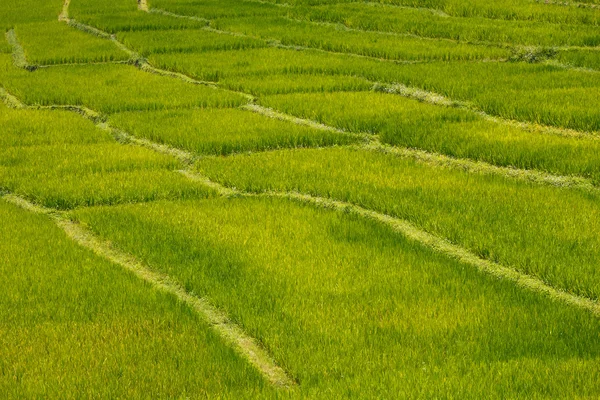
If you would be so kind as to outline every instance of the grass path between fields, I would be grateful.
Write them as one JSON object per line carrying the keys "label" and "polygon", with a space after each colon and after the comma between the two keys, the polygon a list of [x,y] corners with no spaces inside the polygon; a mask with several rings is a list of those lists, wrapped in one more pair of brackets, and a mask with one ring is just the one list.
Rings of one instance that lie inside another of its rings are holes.
{"label": "grass path between fields", "polygon": [[270,355],[256,340],[249,336],[223,313],[210,304],[208,300],[187,291],[168,276],[154,271],[139,261],[134,257],[117,249],[108,242],[101,240],[83,226],[71,220],[64,214],[51,209],[38,206],[20,197],[10,194],[2,195],[3,199],[26,210],[39,214],[47,215],[64,231],[67,236],[79,245],[92,251],[96,254],[128,270],[157,289],[171,294],[197,312],[226,343],[232,347],[262,374],[266,380],[276,387],[289,388],[296,386],[295,381],[287,375],[283,369],[279,367]]}

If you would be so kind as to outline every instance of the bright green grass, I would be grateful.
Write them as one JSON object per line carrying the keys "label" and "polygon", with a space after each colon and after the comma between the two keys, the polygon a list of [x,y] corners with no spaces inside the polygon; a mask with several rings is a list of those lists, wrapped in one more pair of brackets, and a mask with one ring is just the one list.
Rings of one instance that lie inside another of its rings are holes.
{"label": "bright green grass", "polygon": [[[244,82],[249,79],[266,88],[266,90],[249,88],[259,94],[280,93],[279,84],[289,86],[282,75],[347,75],[362,77],[370,80],[392,83],[401,83],[440,93],[453,99],[469,101],[488,113],[512,119],[588,131],[600,130],[600,98],[597,94],[600,87],[600,79],[598,73],[569,70],[555,66],[543,64],[487,62],[481,63],[449,62],[406,64],[398,64],[337,54],[333,55],[315,51],[299,51],[275,48],[265,48],[240,51],[222,51],[197,54],[163,54],[150,56],[150,61],[160,67],[185,73],[200,79],[215,81],[225,80],[228,87],[244,89],[243,83],[236,85],[236,81]],[[271,85],[261,83],[260,79],[269,75],[278,75],[274,91],[267,88]],[[308,86],[312,77],[306,77]]]}
{"label": "bright green grass", "polygon": [[0,56],[0,79],[9,91],[28,105],[74,105],[85,106],[105,113],[133,110],[161,110],[175,108],[198,107],[225,107],[236,106],[246,103],[245,98],[237,94],[217,90],[200,85],[194,85],[175,79],[141,71],[130,65],[90,65],[60,66],[28,72],[14,67],[10,56]]}
{"label": "bright green grass", "polygon": [[600,183],[600,141],[596,139],[573,138],[530,132],[485,120],[475,113],[455,108],[440,107],[405,98],[398,95],[373,92],[347,93],[322,93],[272,96],[261,98],[261,104],[300,117],[307,118],[348,131],[378,133],[385,143],[437,152],[457,157],[479,160],[502,166],[511,166],[528,169],[538,169],[562,175],[577,175],[589,177]]}
{"label": "bright green grass", "polygon": [[42,1],[36,0],[3,0],[0,9],[0,27],[4,28],[2,32],[3,35],[5,29],[14,28],[15,24],[24,24],[29,23],[53,21],[57,19],[62,7],[63,1],[59,0],[46,0]]}
{"label": "bright green grass", "polygon": [[128,47],[133,49],[145,56],[152,54],[173,53],[189,53],[216,50],[239,50],[249,48],[254,48],[265,47],[266,43],[262,40],[249,38],[239,37],[211,32],[206,30],[198,29],[192,29],[190,30],[176,30],[121,32],[117,33],[117,38]]}
{"label": "bright green grass", "polygon": [[315,50],[300,50],[277,48],[249,49],[241,51],[209,51],[198,54],[156,54],[149,57],[151,63],[159,67],[182,72],[200,79],[216,81],[233,77],[246,76],[259,76],[288,74],[341,75],[356,75],[365,77],[384,76],[394,79],[396,68],[399,66],[394,63],[362,58],[341,54],[329,54]]}
{"label": "bright green grass", "polygon": [[287,13],[287,9],[275,6],[266,2],[247,0],[153,0],[149,2],[151,7],[162,9],[183,15],[187,15],[209,19],[228,17],[249,16],[255,16],[259,18],[266,16],[281,15]]}
{"label": "bright green grass", "polygon": [[174,160],[146,149],[118,144],[107,133],[96,128],[91,122],[58,111],[50,112],[3,110],[0,114],[0,119],[8,129],[0,141],[3,145],[0,149],[0,187],[31,199],[46,206],[64,209],[86,205],[103,204],[197,197],[206,197],[211,192],[191,182],[173,170],[181,166]]}
{"label": "bright green grass", "polygon": [[331,26],[318,25],[303,21],[296,21],[280,17],[268,18],[260,18],[249,17],[245,18],[218,20],[213,24],[216,28],[228,31],[233,31],[255,36],[259,36],[264,39],[277,39],[284,45],[297,46],[306,46],[331,51],[357,54],[387,59],[402,60],[467,60],[508,58],[510,53],[507,49],[462,44],[446,41],[426,40],[412,37],[365,32],[350,31]]}
{"label": "bright green grass", "polygon": [[171,296],[158,292],[118,266],[100,259],[89,251],[77,247],[47,217],[35,215],[0,201],[0,325],[0,392],[5,399],[48,398],[169,398],[200,397],[253,398],[268,395],[270,389],[252,368],[221,341],[199,317]]}
{"label": "bright green grass", "polygon": [[600,97],[598,93],[600,86],[600,75],[594,72],[586,72],[570,70],[550,65],[518,63],[490,63],[438,63],[407,65],[398,65],[395,69],[395,81],[410,86],[415,86],[443,94],[453,99],[470,101],[488,113],[507,118],[587,131],[600,130]]}
{"label": "bright green grass", "polygon": [[350,4],[334,4],[309,8],[294,9],[290,14],[296,18],[314,21],[340,23],[348,27],[370,31],[376,31],[412,34],[425,37],[448,39],[470,42],[489,42],[497,44],[514,44],[541,46],[577,45],[582,46],[595,46],[600,44],[600,34],[597,26],[546,23],[527,21],[497,20],[479,17],[460,18],[441,15],[434,10],[382,6],[376,3],[354,3]]}
{"label": "bright green grass", "polygon": [[143,31],[154,30],[175,29],[198,28],[206,25],[206,21],[200,21],[188,19],[175,18],[167,16],[142,12],[137,10],[137,2],[134,0],[76,0],[71,2],[70,9],[70,16],[78,21],[98,28],[111,33],[115,33],[121,31]]}
{"label": "bright green grass", "polygon": [[592,50],[578,50],[562,51],[558,53],[557,58],[560,62],[573,66],[593,69],[600,70],[600,51],[596,49]]}
{"label": "bright green grass", "polygon": [[334,132],[323,131],[273,119],[247,111],[235,109],[205,109],[195,110],[152,112],[130,112],[111,115],[109,123],[136,136],[142,137],[161,143],[184,149],[200,154],[225,154],[236,152],[291,147],[312,147],[354,143],[358,141],[355,137]]}
{"label": "bright green grass", "polygon": [[508,178],[481,175],[429,166],[391,155],[362,150],[342,149],[302,150],[291,150],[199,160],[197,167],[201,173],[222,184],[253,192],[268,190],[296,191],[347,201],[408,220],[422,228],[469,249],[480,256],[537,276],[557,287],[593,297],[600,296],[599,272],[596,264],[600,256],[599,194],[583,193],[575,190],[559,189],[521,182]]}
{"label": "bright green grass", "polygon": [[124,52],[116,47],[113,42],[93,36],[70,27],[64,23],[53,21],[54,22],[18,25],[15,30],[19,40],[25,51],[27,59],[30,64],[45,65],[72,63],[117,61],[127,60],[129,56]]}
{"label": "bright green grass", "polygon": [[302,398],[474,398],[559,397],[567,392],[571,397],[598,396],[596,377],[599,363],[598,320],[581,312],[481,274],[468,267],[435,254],[393,233],[390,229],[351,215],[299,205],[291,202],[260,199],[219,199],[196,202],[161,203],[80,210],[75,215],[99,234],[175,278],[192,291],[207,296],[259,339],[299,382],[298,396]]}
{"label": "bright green grass", "polygon": [[373,89],[373,83],[363,78],[352,76],[321,74],[286,74],[285,73],[265,76],[239,76],[221,79],[219,82],[220,87],[252,94],[258,96],[277,94],[298,93],[321,92],[360,91],[365,91]]}
{"label": "bright green grass", "polygon": [[[596,0],[578,2],[569,7],[565,7],[568,1],[557,5],[533,0],[498,0],[491,2],[487,0],[471,0],[467,2],[460,0],[378,0],[377,3],[400,6],[420,8],[427,8],[458,17],[480,17],[504,20],[542,21],[556,23],[564,23],[594,25],[599,25],[599,15],[597,11],[590,8],[584,8],[577,5],[581,3],[594,3]],[[275,3],[290,3],[296,5],[313,5],[339,3],[355,3],[355,0],[268,0]]]}

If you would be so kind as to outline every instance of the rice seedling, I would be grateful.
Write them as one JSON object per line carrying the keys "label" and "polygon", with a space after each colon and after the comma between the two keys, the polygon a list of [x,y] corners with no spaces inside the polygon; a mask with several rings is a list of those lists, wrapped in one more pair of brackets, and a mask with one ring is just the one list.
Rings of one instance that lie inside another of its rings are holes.
{"label": "rice seedling", "polygon": [[22,24],[52,21],[56,19],[60,12],[62,5],[62,1],[45,1],[41,2],[37,0],[3,0],[0,10],[0,27],[7,29],[13,28],[18,24]]}
{"label": "rice seedling", "polygon": [[78,21],[95,27],[111,33],[115,33],[121,31],[140,31],[155,30],[197,28],[204,27],[207,23],[204,21],[189,19],[175,18],[158,14],[151,14],[138,11],[136,1],[124,0],[111,1],[105,0],[78,0],[72,2],[69,8],[70,16]]}
{"label": "rice seedling", "polygon": [[597,94],[600,83],[599,76],[593,72],[570,70],[555,65],[520,63],[436,63],[395,66],[394,75],[388,76],[408,86],[414,86],[442,94],[453,99],[469,101],[489,114],[501,116],[505,118],[575,129],[585,131],[595,131],[600,129],[600,98]]}
{"label": "rice seedling", "polygon": [[267,2],[247,0],[203,0],[199,1],[195,0],[153,0],[150,5],[157,8],[184,15],[189,15],[209,19],[243,16],[253,16],[260,17],[285,14],[287,9],[273,5]]}
{"label": "rice seedling", "polygon": [[436,106],[392,94],[373,92],[317,93],[261,97],[261,104],[298,117],[310,119],[354,133],[366,132],[378,134],[384,143],[422,149],[461,158],[469,158],[503,166],[511,166],[524,169],[537,169],[561,175],[577,175],[591,178],[600,184],[600,141],[592,137],[567,137],[528,131],[486,120],[476,113],[460,109]]}
{"label": "rice seedling", "polygon": [[27,59],[30,64],[45,65],[73,63],[101,62],[114,61],[125,61],[130,57],[123,51],[115,46],[113,42],[90,35],[74,29],[63,23],[53,21],[43,23],[18,25],[15,30],[19,40],[25,51]]}
{"label": "rice seedling", "polygon": [[62,66],[41,69],[31,72],[20,70],[13,66],[10,56],[0,56],[0,79],[8,90],[27,104],[44,106],[57,105],[69,105],[84,106],[105,113],[132,110],[160,110],[175,108],[200,107],[229,107],[243,104],[247,101],[244,96],[199,85],[191,85],[179,80],[142,71],[131,65],[84,65]]}
{"label": "rice seedling", "polygon": [[219,19],[212,24],[215,28],[227,31],[241,32],[248,35],[256,35],[264,39],[275,39],[288,46],[303,46],[322,49],[328,51],[341,52],[394,60],[467,60],[508,58],[509,54],[507,49],[464,44],[447,41],[441,41],[427,40],[413,37],[347,30],[332,26],[322,25],[279,17],[263,18],[248,17],[232,19]]}
{"label": "rice seedling", "polygon": [[578,50],[572,50],[560,51],[557,55],[557,60],[568,65],[579,67],[592,69],[596,70],[600,70],[600,53],[597,49],[589,50],[580,49]]}
{"label": "rice seedling", "polygon": [[355,75],[369,78],[375,75],[393,74],[396,64],[375,60],[359,58],[343,54],[329,54],[315,50],[300,50],[270,47],[259,49],[250,49],[239,51],[211,51],[195,54],[159,54],[151,55],[148,59],[152,64],[165,69],[182,72],[198,79],[213,81],[218,81],[226,78],[244,76],[259,76],[288,74],[337,75]]}
{"label": "rice seedling", "polygon": [[0,253],[0,392],[4,398],[87,398],[91,397],[166,398],[217,396],[244,398],[269,395],[272,391],[255,371],[216,336],[205,322],[170,295],[159,292],[116,265],[103,260],[90,251],[80,248],[67,238],[47,217],[33,214],[0,200]]}
{"label": "rice seedling", "polygon": [[389,7],[375,3],[357,3],[337,4],[292,9],[289,14],[295,18],[313,21],[340,23],[348,27],[370,31],[405,33],[424,37],[448,39],[471,42],[488,42],[498,44],[546,46],[597,46],[600,42],[600,36],[596,25],[560,24],[530,21],[498,20],[480,17],[453,17],[446,15],[440,15],[435,10],[399,7]]}
{"label": "rice seedling", "polygon": [[272,119],[247,111],[235,109],[198,109],[190,110],[147,112],[129,112],[110,115],[110,124],[136,136],[190,151],[199,154],[226,154],[237,152],[264,150],[291,147],[309,147],[356,143],[358,138],[331,131],[317,130],[287,122]]}
{"label": "rice seedling", "polygon": [[116,37],[128,47],[145,56],[152,54],[175,53],[190,53],[219,50],[238,50],[250,48],[255,48],[266,47],[266,43],[262,40],[221,34],[199,29],[188,29],[186,30],[139,31],[129,32],[119,32]]}
{"label": "rice seedling", "polygon": [[239,198],[188,202],[161,203],[80,210],[73,214],[90,228],[196,292],[204,294],[262,342],[298,381],[297,397],[339,398],[344,397],[373,398],[459,396],[469,398],[546,394],[552,396],[567,392],[577,396],[595,396],[594,376],[598,367],[598,320],[535,294],[519,291],[510,283],[495,280],[406,240],[384,227],[348,214],[273,199]]}
{"label": "rice seedling", "polygon": [[0,141],[3,145],[0,149],[0,188],[16,193],[49,207],[65,209],[86,205],[144,201],[166,198],[173,199],[177,198],[204,197],[210,195],[210,191],[191,182],[172,170],[180,167],[177,161],[169,157],[155,153],[150,150],[117,144],[108,134],[82,118],[62,112],[50,112],[5,110],[0,113],[3,125],[9,129]]}
{"label": "rice seedling", "polygon": [[353,76],[322,74],[298,74],[284,73],[282,74],[272,74],[265,76],[260,75],[254,76],[237,76],[219,80],[219,87],[252,94],[258,96],[278,94],[320,92],[366,91],[373,89],[373,83],[363,78]]}
{"label": "rice seedling", "polygon": [[[383,5],[425,9],[429,9],[441,15],[447,15],[457,17],[481,17],[490,19],[532,21],[538,21],[556,23],[599,25],[599,17],[597,11],[590,7],[585,7],[583,3],[594,3],[594,0],[581,2],[566,2],[503,0],[491,2],[483,0],[472,0],[468,2],[457,0],[379,0],[375,2]],[[338,3],[355,3],[355,0],[337,0],[333,2],[329,0],[268,0],[275,3],[286,3],[296,5],[328,5]]]}
{"label": "rice seedling", "polygon": [[460,245],[485,258],[536,276],[556,287],[572,292],[597,298],[600,294],[597,265],[600,227],[597,223],[600,213],[597,192],[587,192],[542,186],[495,175],[483,175],[431,166],[407,159],[376,152],[340,148],[332,149],[281,150],[276,152],[205,159],[198,161],[197,171],[222,185],[252,192],[261,192],[270,190],[294,191],[342,200],[405,219],[426,230]]}

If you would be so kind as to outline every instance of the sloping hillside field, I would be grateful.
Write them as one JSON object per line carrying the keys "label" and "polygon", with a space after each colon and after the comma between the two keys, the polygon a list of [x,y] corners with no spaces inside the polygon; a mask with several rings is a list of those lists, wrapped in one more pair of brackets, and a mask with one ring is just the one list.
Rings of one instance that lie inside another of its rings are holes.
{"label": "sloping hillside field", "polygon": [[0,399],[131,399],[448,399],[600,399],[600,0],[3,0],[0,5],[0,260]]}

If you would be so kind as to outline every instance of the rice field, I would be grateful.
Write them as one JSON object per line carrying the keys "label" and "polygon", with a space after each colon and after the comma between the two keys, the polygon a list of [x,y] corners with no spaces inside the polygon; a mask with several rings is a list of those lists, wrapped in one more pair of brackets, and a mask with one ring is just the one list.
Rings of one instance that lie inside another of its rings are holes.
{"label": "rice field", "polygon": [[596,0],[564,1],[402,0],[6,0],[0,9],[0,205],[0,397],[10,399],[58,398],[373,399],[418,398],[505,399],[600,398],[600,3]]}

